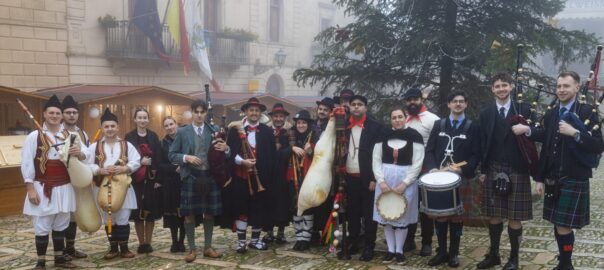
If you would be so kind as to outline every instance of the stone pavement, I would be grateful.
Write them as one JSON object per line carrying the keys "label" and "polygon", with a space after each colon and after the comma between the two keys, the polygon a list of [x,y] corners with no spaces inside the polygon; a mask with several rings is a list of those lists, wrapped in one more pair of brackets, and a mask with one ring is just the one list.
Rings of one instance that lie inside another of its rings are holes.
{"label": "stone pavement", "polygon": [[[286,234],[290,242],[281,246],[273,246],[267,251],[260,251],[251,250],[243,256],[233,252],[236,245],[236,236],[228,230],[216,230],[213,242],[218,251],[226,254],[221,260],[210,260],[199,257],[194,263],[186,264],[183,260],[183,254],[169,254],[170,240],[169,230],[161,228],[161,220],[154,234],[153,245],[155,252],[149,255],[138,255],[132,259],[118,259],[107,261],[102,258],[107,246],[107,241],[103,230],[90,235],[79,232],[76,247],[90,255],[87,259],[74,261],[83,268],[122,269],[309,269],[430,269],[427,265],[428,258],[418,256],[416,251],[406,255],[408,261],[403,265],[385,265],[380,263],[383,253],[386,249],[380,229],[377,246],[378,254],[372,262],[367,263],[358,261],[358,254],[350,261],[340,261],[324,247],[316,247],[305,253],[292,251],[294,232],[289,227]],[[591,224],[576,233],[576,244],[573,257],[575,269],[604,269],[604,170],[600,169],[591,182]],[[0,269],[31,269],[35,264],[36,258],[33,232],[29,218],[22,216],[0,218]],[[524,224],[524,238],[521,248],[521,263],[524,270],[552,269],[558,263],[555,258],[557,247],[553,237],[552,226],[541,218],[542,208],[542,200],[534,203],[535,219]],[[486,228],[466,228],[462,237],[461,250],[461,266],[457,269],[474,269],[477,262],[481,260],[488,247],[488,237]],[[502,258],[508,259],[509,247],[505,229],[502,241]],[[131,251],[138,247],[133,228],[130,240]],[[203,233],[200,226],[197,233],[199,246],[203,246]],[[48,254],[53,254],[51,243]]]}

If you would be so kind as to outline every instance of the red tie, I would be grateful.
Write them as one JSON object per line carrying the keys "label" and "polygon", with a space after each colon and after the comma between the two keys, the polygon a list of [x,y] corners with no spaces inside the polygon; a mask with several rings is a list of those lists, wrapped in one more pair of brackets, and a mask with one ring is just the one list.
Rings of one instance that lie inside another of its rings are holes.
{"label": "red tie", "polygon": [[357,120],[353,117],[351,117],[349,118],[349,122],[348,129],[354,128],[352,127],[356,126],[359,126],[360,128],[364,128],[364,123],[366,119],[366,115],[362,115],[364,116]]}
{"label": "red tie", "polygon": [[259,129],[257,128],[259,127],[255,126],[248,125],[247,128],[248,128],[248,132],[255,132]]}

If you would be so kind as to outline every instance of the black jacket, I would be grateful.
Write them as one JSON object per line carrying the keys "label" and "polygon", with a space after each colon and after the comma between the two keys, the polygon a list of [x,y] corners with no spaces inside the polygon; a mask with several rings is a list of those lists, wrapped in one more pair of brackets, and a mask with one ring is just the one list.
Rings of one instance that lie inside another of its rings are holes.
{"label": "black jacket", "polygon": [[[465,161],[469,164],[461,167],[463,176],[470,178],[474,177],[476,167],[480,161],[480,131],[477,123],[472,121],[466,133],[466,139],[456,138],[453,143],[453,158],[455,163]],[[460,135],[464,130],[465,126],[469,118],[465,118],[458,128],[453,130],[448,116],[447,117],[436,121],[430,135],[425,149],[424,166],[427,170],[436,169],[440,169],[440,165],[445,155],[445,151],[448,144],[449,140],[446,136],[438,136],[441,132],[441,122],[445,120],[445,133],[452,137]]]}
{"label": "black jacket", "polygon": [[[493,154],[495,146],[494,136],[496,128],[494,124],[500,123],[498,110],[496,104],[490,104],[481,110],[480,114],[479,123],[480,130],[481,168],[482,173],[485,173],[489,167],[492,161],[491,157]],[[503,146],[504,153],[507,157],[509,164],[516,171],[524,173],[528,173],[528,165],[522,156],[517,142],[510,125],[506,124],[502,128],[505,132],[508,144]],[[518,114],[516,111],[520,111],[520,115],[524,116],[534,122],[534,116],[531,111],[531,106],[526,103],[518,104],[514,102],[506,116],[506,121],[509,121],[512,116]]]}
{"label": "black jacket", "polygon": [[[588,127],[589,132],[581,132],[579,143],[572,140],[562,140],[568,136],[560,135],[561,140],[556,141],[555,138],[559,128],[559,105],[546,112],[543,121],[543,126],[539,128],[531,128],[531,139],[542,143],[539,165],[539,180],[542,181],[543,177],[549,177],[553,174],[551,170],[559,169],[559,177],[567,176],[573,179],[587,179],[592,177],[592,169],[579,162],[578,159],[574,158],[569,147],[568,143],[576,143],[577,148],[586,152],[599,154],[604,151],[604,143],[600,128],[593,130],[593,126],[599,123],[598,112],[592,114],[593,105],[583,104],[576,110],[577,100],[569,111],[576,112],[581,120],[590,119]],[[554,151],[562,151],[561,160],[554,160]]]}

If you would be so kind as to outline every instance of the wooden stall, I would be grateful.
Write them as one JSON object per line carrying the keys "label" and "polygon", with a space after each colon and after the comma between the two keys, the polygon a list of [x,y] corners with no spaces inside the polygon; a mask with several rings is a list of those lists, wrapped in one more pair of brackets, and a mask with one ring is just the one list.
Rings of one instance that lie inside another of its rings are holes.
{"label": "wooden stall", "polygon": [[189,107],[194,98],[190,96],[174,91],[154,86],[115,86],[93,85],[76,85],[65,87],[39,90],[38,93],[42,95],[49,96],[56,94],[61,98],[67,95],[72,95],[80,105],[80,113],[79,125],[88,133],[90,137],[94,137],[100,126],[100,116],[107,107],[117,116],[120,124],[120,129],[119,136],[123,137],[128,132],[136,128],[133,117],[134,112],[138,108],[146,108],[149,112],[150,122],[149,129],[157,133],[162,138],[165,134],[163,129],[162,120],[165,116],[170,115],[176,118],[179,124],[188,124],[191,120],[184,117],[183,113],[190,110]]}
{"label": "wooden stall", "polygon": [[16,100],[18,98],[28,107],[36,119],[42,119],[43,106],[48,99],[48,97],[25,92],[12,88],[0,86],[0,136],[21,135],[25,135],[35,128],[33,124],[21,109]]}

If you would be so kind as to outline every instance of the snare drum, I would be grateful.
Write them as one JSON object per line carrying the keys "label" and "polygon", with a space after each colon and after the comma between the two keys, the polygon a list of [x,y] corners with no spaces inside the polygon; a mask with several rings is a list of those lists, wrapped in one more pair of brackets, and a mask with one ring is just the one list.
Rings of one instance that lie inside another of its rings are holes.
{"label": "snare drum", "polygon": [[460,215],[464,211],[459,190],[461,183],[461,178],[458,174],[451,172],[434,172],[423,175],[419,180],[420,192],[421,195],[420,210],[430,216],[443,216]]}

